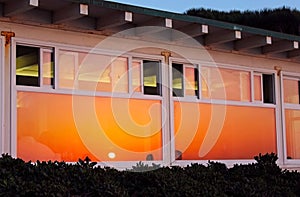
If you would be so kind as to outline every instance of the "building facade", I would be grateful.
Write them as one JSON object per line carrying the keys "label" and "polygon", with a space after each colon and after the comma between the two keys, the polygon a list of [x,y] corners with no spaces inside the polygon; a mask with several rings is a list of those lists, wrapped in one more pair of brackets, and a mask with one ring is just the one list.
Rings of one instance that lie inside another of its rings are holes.
{"label": "building facade", "polygon": [[278,154],[280,166],[286,168],[300,168],[300,63],[299,36],[290,35],[195,17],[104,1],[64,0],[0,0],[1,6],[0,28],[1,32],[0,92],[1,114],[0,151],[28,161],[45,160],[54,160],[74,162],[87,156],[93,160],[117,167],[129,167],[139,161],[169,165],[184,165],[196,162],[205,164],[209,160],[217,160],[228,164],[252,162],[255,155],[274,152]]}

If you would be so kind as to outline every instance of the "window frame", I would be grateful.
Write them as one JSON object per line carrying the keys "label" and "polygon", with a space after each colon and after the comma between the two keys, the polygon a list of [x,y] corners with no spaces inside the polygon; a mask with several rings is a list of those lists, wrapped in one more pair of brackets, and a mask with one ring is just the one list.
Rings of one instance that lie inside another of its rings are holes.
{"label": "window frame", "polygon": [[[36,48],[38,49],[38,78],[37,76],[38,84],[36,85],[24,85],[22,84],[18,85],[16,80],[17,76],[16,71],[16,61],[14,61],[15,66],[14,69],[15,70],[14,75],[15,75],[14,80],[14,84],[19,87],[36,88],[50,88],[54,89],[55,85],[55,51],[54,47],[42,45],[29,44],[21,42],[16,42],[14,46],[15,52],[15,53],[12,54],[12,57],[16,57],[16,52],[18,46],[20,46]],[[43,62],[43,53],[46,52],[51,52],[51,59],[53,62],[53,78],[51,79],[51,83],[53,84],[47,85],[46,86],[43,82]]]}
{"label": "window frame", "polygon": [[[142,80],[142,92],[144,95],[157,96],[161,97],[163,96],[163,92],[162,87],[163,89],[162,80],[163,82],[162,78],[163,74],[162,73],[162,62],[158,60],[154,60],[144,59],[142,61],[142,66],[141,64],[142,70],[142,77],[143,75],[141,82]],[[145,80],[144,82],[145,74],[144,76],[145,72],[144,73],[145,68],[144,61],[153,62],[153,63],[156,62],[157,67],[156,80],[157,90],[154,91],[156,92],[152,94],[152,93],[149,94],[145,93]]]}
{"label": "window frame", "polygon": [[[185,62],[175,59],[176,60],[172,60],[170,64],[170,87],[172,94],[171,94],[174,100],[175,97],[178,100],[199,100],[201,95],[201,91],[200,90],[201,86],[201,82],[199,81],[200,77],[199,65],[197,63]],[[180,96],[174,96],[173,91],[173,64],[182,65],[182,95]],[[195,95],[188,95],[186,92],[186,68],[193,68],[194,70],[195,84],[197,88],[197,90],[195,90]]]}
{"label": "window frame", "polygon": [[[298,159],[288,159],[287,148],[286,121],[286,116],[285,114],[286,110],[296,110],[300,111],[300,104],[286,103],[284,100],[284,91],[283,80],[286,79],[291,79],[300,81],[300,73],[295,73],[283,71],[280,74],[281,78],[280,76],[281,82],[280,80],[281,99],[280,97],[281,102],[282,126],[282,131],[283,151],[283,164],[288,167],[298,166],[300,163],[300,158]],[[298,90],[300,85],[298,82]],[[299,94],[300,96],[300,91]],[[299,101],[300,103],[300,98]]]}
{"label": "window frame", "polygon": [[[282,77],[282,90],[283,98],[282,103],[283,101],[284,105],[292,106],[296,107],[300,105],[300,76],[294,75],[296,76],[284,75]],[[299,103],[295,104],[297,103],[289,103],[285,102],[284,93],[284,81],[285,79],[290,80],[294,80],[298,82],[298,95]]]}

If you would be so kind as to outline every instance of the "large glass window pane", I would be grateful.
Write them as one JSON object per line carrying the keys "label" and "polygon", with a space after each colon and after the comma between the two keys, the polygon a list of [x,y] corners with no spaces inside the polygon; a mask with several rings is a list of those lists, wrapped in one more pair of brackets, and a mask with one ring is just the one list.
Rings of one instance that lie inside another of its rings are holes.
{"label": "large glass window pane", "polygon": [[[162,160],[162,110],[162,104],[160,100],[142,99],[131,99],[104,97],[82,96],[76,96],[69,94],[59,94],[32,92],[26,92],[18,91],[17,94],[17,157],[27,161],[34,161],[38,160],[43,161],[54,160],[70,162],[76,162],[79,158],[83,159],[88,156],[92,161],[144,161],[150,158],[150,154],[152,160]],[[77,107],[73,107],[75,101]],[[88,106],[92,106],[92,110]]]}
{"label": "large glass window pane", "polygon": [[40,49],[37,47],[23,46],[17,45],[16,48],[16,85],[34,86],[38,86],[40,85],[39,81],[39,57]]}
{"label": "large glass window pane", "polygon": [[[256,155],[260,153],[264,154],[271,152],[277,153],[276,138],[276,112],[275,108],[270,108],[227,105],[217,105],[205,103],[185,102],[174,101],[174,131],[175,153],[177,160],[228,160],[251,159]],[[298,132],[298,136],[294,135],[294,145],[294,149],[298,149],[298,159],[300,156],[300,132]],[[300,123],[294,131],[300,131]],[[297,147],[295,143],[298,143]]]}
{"label": "large glass window pane", "polygon": [[285,79],[284,78],[283,83],[284,101],[285,103],[298,104],[299,104],[299,81],[295,79]]}
{"label": "large glass window pane", "polygon": [[289,109],[291,110],[285,110],[285,117],[286,123],[285,121],[286,130],[286,134],[287,154],[287,159],[300,159],[300,110],[295,110]]}
{"label": "large glass window pane", "polygon": [[155,95],[161,95],[161,91],[160,66],[159,61],[152,61],[144,60],[143,63],[143,76],[144,94]]}

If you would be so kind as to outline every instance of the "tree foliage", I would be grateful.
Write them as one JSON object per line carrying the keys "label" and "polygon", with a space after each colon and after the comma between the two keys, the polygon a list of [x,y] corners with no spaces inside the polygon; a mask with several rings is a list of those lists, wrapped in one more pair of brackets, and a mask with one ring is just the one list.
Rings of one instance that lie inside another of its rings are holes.
{"label": "tree foliage", "polygon": [[243,25],[259,28],[280,32],[289,34],[300,35],[299,24],[300,26],[300,11],[295,9],[291,9],[286,7],[271,9],[265,9],[257,11],[251,11],[247,10],[245,11],[241,11],[233,10],[228,12],[209,9],[199,8],[194,8],[187,10],[184,14],[206,18],[211,19]]}

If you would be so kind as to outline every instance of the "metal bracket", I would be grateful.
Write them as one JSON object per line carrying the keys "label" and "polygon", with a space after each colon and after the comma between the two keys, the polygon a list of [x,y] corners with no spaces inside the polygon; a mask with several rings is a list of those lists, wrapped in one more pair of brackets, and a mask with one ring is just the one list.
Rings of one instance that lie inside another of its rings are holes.
{"label": "metal bracket", "polygon": [[15,33],[14,32],[2,31],[1,32],[1,36],[5,36],[5,46],[9,45],[11,42],[11,38],[14,37],[15,37]]}
{"label": "metal bracket", "polygon": [[163,55],[165,59],[165,62],[168,66],[169,62],[169,57],[171,57],[171,52],[169,51],[162,51],[161,53],[162,57]]}
{"label": "metal bracket", "polygon": [[280,66],[276,66],[273,68],[277,71],[277,75],[280,76],[282,69]]}

